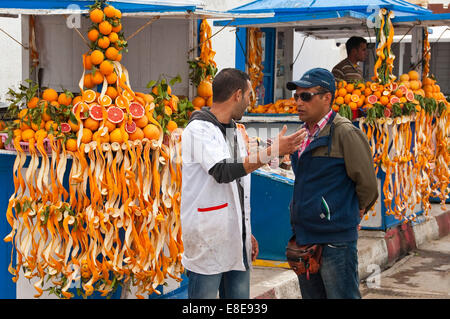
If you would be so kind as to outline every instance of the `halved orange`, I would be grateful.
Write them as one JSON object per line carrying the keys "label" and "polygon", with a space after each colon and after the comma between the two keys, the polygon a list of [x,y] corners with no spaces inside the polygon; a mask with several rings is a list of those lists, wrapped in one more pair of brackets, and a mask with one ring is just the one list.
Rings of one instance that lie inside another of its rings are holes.
{"label": "halved orange", "polygon": [[98,99],[98,103],[102,106],[107,107],[111,105],[112,103],[112,98],[110,96],[106,95],[102,96],[104,97],[99,97]]}
{"label": "halved orange", "polygon": [[129,106],[129,102],[127,98],[126,98],[122,95],[120,95],[116,97],[115,101],[115,105],[120,108],[124,109],[128,107]]}
{"label": "halved orange", "polygon": [[88,103],[91,103],[95,101],[97,94],[96,96],[96,92],[90,89],[83,91],[83,100]]}

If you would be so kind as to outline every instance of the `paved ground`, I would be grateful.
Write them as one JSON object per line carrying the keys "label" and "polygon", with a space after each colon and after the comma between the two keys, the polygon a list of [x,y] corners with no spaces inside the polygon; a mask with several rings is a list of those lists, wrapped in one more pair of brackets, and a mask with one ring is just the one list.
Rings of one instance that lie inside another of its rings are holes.
{"label": "paved ground", "polygon": [[412,298],[417,299],[450,299],[450,234],[440,239],[428,242],[420,246],[396,263],[390,268],[382,272],[378,279],[372,276],[368,278],[366,283],[361,284],[361,291],[364,299],[408,299]]}

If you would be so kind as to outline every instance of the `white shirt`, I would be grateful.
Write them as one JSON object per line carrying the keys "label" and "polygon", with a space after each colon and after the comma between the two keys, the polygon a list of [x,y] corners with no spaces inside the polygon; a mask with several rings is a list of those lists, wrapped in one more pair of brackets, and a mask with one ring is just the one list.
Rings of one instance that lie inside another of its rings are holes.
{"label": "white shirt", "polygon": [[[224,136],[218,127],[208,121],[195,120],[184,129],[182,137],[182,173],[181,212],[182,238],[184,245],[184,252],[182,258],[182,262],[185,268],[191,271],[202,274],[209,275],[235,270],[245,270],[243,259],[242,230],[242,211],[236,181],[219,184],[208,172],[215,164],[225,159],[232,158]],[[250,193],[250,174],[240,178],[244,193],[247,261],[251,261]],[[237,131],[238,148],[242,158],[246,157],[247,153],[241,133]]]}

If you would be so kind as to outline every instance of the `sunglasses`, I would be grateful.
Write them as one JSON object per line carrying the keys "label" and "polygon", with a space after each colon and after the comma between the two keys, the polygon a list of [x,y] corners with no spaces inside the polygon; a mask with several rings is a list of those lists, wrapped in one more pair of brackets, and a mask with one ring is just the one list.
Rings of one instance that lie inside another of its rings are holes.
{"label": "sunglasses", "polygon": [[293,96],[295,101],[296,101],[300,98],[301,100],[305,102],[309,102],[313,97],[313,96],[327,93],[329,92],[319,92],[315,93],[311,92],[302,92],[299,94],[295,93]]}

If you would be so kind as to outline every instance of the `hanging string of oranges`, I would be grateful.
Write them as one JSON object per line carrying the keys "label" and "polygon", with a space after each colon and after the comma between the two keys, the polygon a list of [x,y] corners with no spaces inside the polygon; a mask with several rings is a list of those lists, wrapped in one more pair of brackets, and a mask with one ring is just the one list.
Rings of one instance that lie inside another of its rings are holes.
{"label": "hanging string of oranges", "polygon": [[[143,298],[145,294],[160,293],[157,289],[169,276],[179,281],[183,269],[181,262],[182,245],[180,214],[181,170],[181,132],[174,127],[163,144],[164,130],[154,116],[156,94],[135,93],[130,86],[128,70],[119,62],[124,47],[117,43],[121,38],[120,12],[111,6],[96,1],[89,14],[94,26],[90,30],[91,50],[83,55],[84,69],[79,83],[81,95],[76,97],[63,93],[59,95],[52,89],[45,90],[40,97],[36,96],[36,87],[32,84],[19,99],[28,101],[28,107],[21,111],[11,138],[17,154],[13,169],[14,191],[10,198],[6,214],[11,231],[3,240],[12,243],[10,270],[15,283],[23,269],[24,277],[37,280],[33,285],[37,291],[36,298],[43,294],[46,282],[52,283],[48,290],[61,298],[70,298],[74,295],[69,289],[71,285],[80,286],[83,297],[98,291],[103,297],[112,294],[120,284],[130,282],[137,288],[137,296]],[[94,92],[86,79],[86,70],[94,71],[93,80],[99,72],[103,79],[101,92]],[[42,129],[36,117],[48,116]],[[24,167],[28,152],[31,158],[28,167]],[[94,40],[93,30],[98,30],[98,37]],[[31,132],[23,126],[29,123]],[[68,179],[66,172],[71,163]]]}

